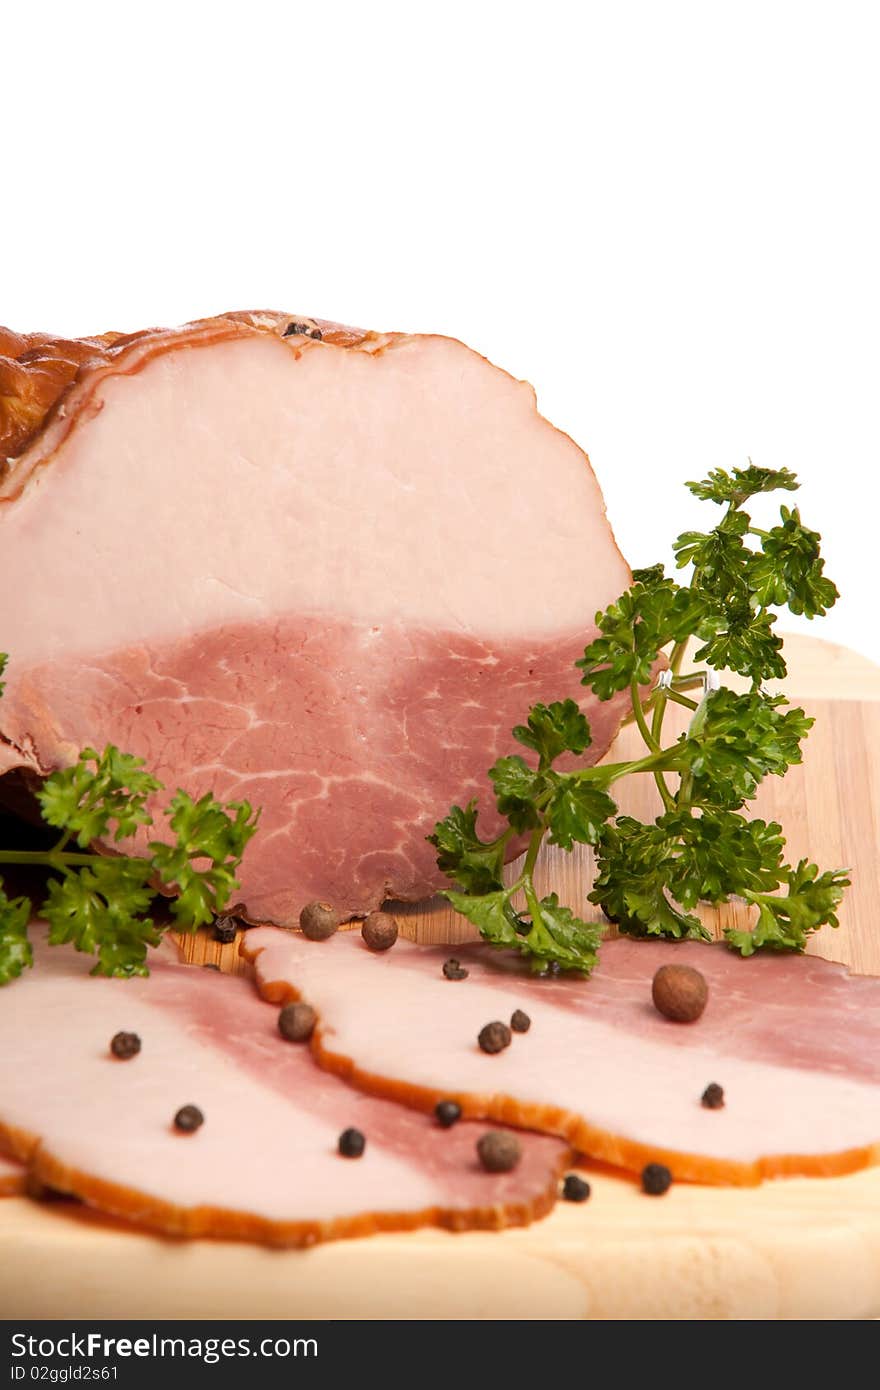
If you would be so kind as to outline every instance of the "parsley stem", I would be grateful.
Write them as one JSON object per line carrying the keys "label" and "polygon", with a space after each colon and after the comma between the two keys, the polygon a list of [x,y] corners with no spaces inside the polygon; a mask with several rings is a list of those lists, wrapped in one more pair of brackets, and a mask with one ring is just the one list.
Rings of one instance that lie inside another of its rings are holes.
{"label": "parsley stem", "polygon": [[636,722],[643,739],[648,748],[655,752],[660,751],[660,746],[649,730],[642,707],[638,682],[634,678],[630,684],[632,706]]}
{"label": "parsley stem", "polygon": [[688,708],[691,710],[695,710],[699,707],[697,702],[674,690],[667,691],[667,697],[670,701]]}
{"label": "parsley stem", "polygon": [[691,803],[690,799],[692,790],[693,779],[693,775],[689,768],[682,776],[676,801],[676,805],[679,809],[690,808]]}
{"label": "parsley stem", "polygon": [[532,832],[522,872],[514,889],[521,888],[524,893],[532,925],[525,940],[533,949],[538,941],[545,941],[547,935],[541,916],[540,905],[534,885],[532,875],[547,827],[542,824]]}
{"label": "parsley stem", "polygon": [[[658,751],[661,747],[662,728],[667,701],[676,698],[672,690],[664,688],[658,690],[651,727],[651,742]],[[669,669],[672,673],[674,680],[678,678],[687,648],[687,638],[674,644],[669,657]],[[675,804],[675,798],[671,792],[661,771],[657,769],[654,773],[655,782],[666,810],[671,810]]]}
{"label": "parsley stem", "polygon": [[[688,646],[688,639],[675,643],[670,654],[669,662],[669,666],[676,678],[679,676],[681,665]],[[695,678],[699,673],[694,673]]]}
{"label": "parsley stem", "polygon": [[17,863],[25,865],[44,865],[54,868],[62,868],[68,865],[89,865],[102,856],[91,853],[78,853],[60,852],[57,848],[46,852],[30,851],[0,851],[0,863]]}
{"label": "parsley stem", "polygon": [[[655,707],[652,723],[652,739],[655,746],[659,749],[661,745],[660,740],[666,704],[670,692],[663,688],[658,691],[658,697]],[[666,810],[670,810],[674,804],[674,798],[661,771],[657,769],[653,775],[656,784]]]}
{"label": "parsley stem", "polygon": [[530,882],[533,870],[538,856],[545,832],[545,828],[543,825],[536,828],[531,835],[522,875],[523,879]]}
{"label": "parsley stem", "polygon": [[[659,740],[648,726],[641,705],[638,685],[634,678],[630,686],[632,702],[637,725],[648,748],[655,754],[662,752]],[[655,782],[666,809],[671,810],[674,805],[674,799],[663,777],[661,769],[653,772]],[[666,692],[660,689],[656,694],[653,719],[653,729],[658,730],[662,722],[666,698]]]}
{"label": "parsley stem", "polygon": [[[656,753],[652,752],[642,758],[610,764],[600,764],[577,770],[567,775],[578,781],[595,781],[606,787],[621,777],[634,772],[677,770],[682,752],[677,744],[665,749],[658,749]],[[537,807],[542,807],[549,799],[551,793],[547,793],[536,801]]]}

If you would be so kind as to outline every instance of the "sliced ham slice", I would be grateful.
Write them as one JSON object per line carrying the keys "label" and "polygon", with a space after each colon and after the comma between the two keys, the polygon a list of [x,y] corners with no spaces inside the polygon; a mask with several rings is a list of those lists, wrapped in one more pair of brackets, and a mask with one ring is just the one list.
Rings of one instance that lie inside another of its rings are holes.
{"label": "sliced ham slice", "polygon": [[[369,952],[356,933],[346,932],[317,945],[296,934],[259,930],[248,934],[241,949],[255,962],[260,990],[274,1002],[301,995],[320,1013],[312,1048],[322,1065],[368,1089],[425,1108],[443,1094],[455,1098],[466,1115],[497,1119],[563,1136],[588,1156],[638,1171],[646,1162],[663,1162],[680,1178],[717,1183],[753,1183],[773,1174],[841,1174],[880,1161],[880,979],[849,976],[843,968],[814,958],[782,956],[744,960],[718,945],[607,941],[591,981],[531,978],[518,961],[482,945],[454,948],[470,976],[459,983],[445,980],[440,966],[451,951],[400,942],[383,957]],[[709,982],[709,1004],[698,1023],[676,1024],[664,1019],[651,1004],[651,981],[658,966],[672,962],[694,966]],[[476,1045],[479,1031],[490,1020],[507,1022],[516,1008],[528,1013],[532,1027],[502,1052],[489,1056]],[[724,1089],[726,1106],[712,1111],[700,1105],[703,1091],[713,1081]]]}
{"label": "sliced ham slice", "polygon": [[[306,1046],[281,1040],[275,1011],[262,1002],[249,981],[154,958],[150,978],[125,981],[89,977],[90,961],[66,950],[38,947],[36,968],[4,989],[0,1014],[0,1053],[17,1061],[0,1072],[0,1137],[29,1167],[31,1179],[143,1226],[178,1235],[211,1235],[299,1246],[337,1237],[432,1224],[458,1229],[524,1224],[551,1209],[568,1148],[541,1135],[522,1136],[522,1162],[508,1174],[487,1174],[478,1163],[475,1145],[486,1127],[465,1122],[443,1131],[432,1118],[359,1093],[317,1069]],[[137,1032],[142,1051],[127,1061],[116,1060],[108,1047],[117,1031]],[[363,1158],[350,1160],[338,1154],[338,1136],[352,1126],[368,1139]],[[182,1106],[193,1104],[204,1113],[204,1125],[192,1134],[175,1132],[172,1118]]]}
{"label": "sliced ham slice", "polygon": [[168,786],[250,800],[263,808],[261,830],[246,851],[240,893],[250,919],[290,924],[306,901],[323,898],[354,915],[389,897],[419,899],[443,884],[425,836],[453,802],[476,794],[489,804],[486,768],[513,746],[510,731],[534,701],[584,697],[598,759],[615,734],[623,705],[587,699],[572,664],[595,633],[594,616],[630,582],[587,457],[537,413],[534,392],[456,341],[439,337],[366,333],[322,322],[286,337],[290,315],[231,314],[175,329],[73,342],[0,332],[0,592],[16,595],[4,614],[0,643],[11,655],[0,720],[0,771],[20,764],[42,774],[74,760],[83,746],[112,742],[141,756]]}

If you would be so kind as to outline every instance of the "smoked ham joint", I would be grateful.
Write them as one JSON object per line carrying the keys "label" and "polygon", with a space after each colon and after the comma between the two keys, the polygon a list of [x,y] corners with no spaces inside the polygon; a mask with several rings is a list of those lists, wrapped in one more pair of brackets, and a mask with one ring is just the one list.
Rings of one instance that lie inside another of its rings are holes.
{"label": "smoked ham joint", "polygon": [[[453,800],[477,796],[486,833],[500,826],[485,773],[496,757],[516,750],[509,730],[535,701],[578,698],[592,726],[591,758],[600,759],[619,727],[623,696],[601,704],[581,687],[573,663],[596,633],[595,615],[627,587],[631,576],[612,535],[587,455],[537,413],[534,391],[453,339],[369,333],[273,313],[241,313],[165,330],[73,341],[0,332],[0,591],[17,596],[5,614],[2,649],[10,656],[0,714],[0,772],[18,766],[42,774],[75,761],[82,747],[112,744],[140,757],[165,785],[262,807],[261,824],[241,866],[241,901],[249,920],[292,925],[304,902],[327,900],[351,916],[392,898],[418,901],[444,885],[426,835]],[[525,563],[536,524],[542,536],[540,563]],[[59,603],[58,556],[67,576]]]}

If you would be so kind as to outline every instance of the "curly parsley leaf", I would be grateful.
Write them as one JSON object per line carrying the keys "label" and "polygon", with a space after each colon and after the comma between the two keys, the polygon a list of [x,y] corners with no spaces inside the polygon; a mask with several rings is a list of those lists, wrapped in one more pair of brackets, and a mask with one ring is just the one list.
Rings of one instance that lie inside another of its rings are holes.
{"label": "curly parsley leaf", "polygon": [[476,927],[484,938],[494,946],[520,947],[519,919],[510,902],[511,890],[499,890],[481,894],[463,894],[448,890],[444,895],[456,910]]}
{"label": "curly parsley leaf", "polygon": [[23,970],[33,965],[33,951],[28,936],[28,926],[32,912],[30,899],[22,896],[12,899],[7,896],[0,879],[0,985],[4,985],[21,974]]}
{"label": "curly parsley leaf", "polygon": [[715,633],[695,654],[695,661],[703,661],[716,670],[731,670],[750,678],[756,686],[765,680],[783,679],[788,671],[782,655],[783,640],[773,631],[776,616],[763,611],[756,613],[747,607],[732,610],[728,615],[726,628]]}
{"label": "curly parsley leaf", "polygon": [[550,834],[550,842],[570,851],[574,843],[597,844],[606,821],[616,814],[616,804],[606,791],[586,781],[581,781],[575,776],[554,774],[551,784],[551,795],[546,808],[546,819]]}
{"label": "curly parsley leaf", "polygon": [[515,726],[512,731],[515,740],[539,754],[541,770],[548,767],[564,752],[581,755],[592,742],[590,726],[575,701],[570,699],[548,705],[540,703],[533,706],[528,716],[528,724]]}
{"label": "curly parsley leaf", "polygon": [[721,689],[707,695],[686,737],[687,763],[691,773],[690,798],[692,804],[736,809],[753,796],[766,775],[783,775],[789,766],[802,761],[800,744],[815,721],[798,708],[780,712],[787,701],[782,696],[772,697],[756,692],[737,694],[728,689]]}
{"label": "curly parsley leaf", "polygon": [[44,820],[50,825],[63,830],[84,850],[97,839],[108,837],[112,823],[116,826],[112,838],[117,842],[133,834],[139,825],[150,824],[152,819],[146,808],[148,797],[161,789],[161,783],[144,770],[144,761],[108,745],[100,755],[92,748],[84,748],[76,765],[50,774],[37,794]]}
{"label": "curly parsley leaf", "polygon": [[698,482],[689,482],[685,485],[698,498],[721,504],[726,503],[738,508],[752,496],[784,489],[790,491],[797,490],[799,485],[796,475],[787,469],[775,470],[750,465],[744,469],[734,469],[731,474],[722,469],[712,470],[706,479]]}
{"label": "curly parsley leaf", "polygon": [[[7,654],[0,652],[0,678],[2,677],[6,667],[8,659]],[[5,685],[1,678],[0,680],[0,696],[1,698],[5,689]]]}
{"label": "curly parsley leaf", "polygon": [[638,572],[643,577],[602,613],[597,614],[596,621],[602,635],[591,642],[575,665],[583,671],[582,684],[590,686],[600,700],[608,700],[616,693],[633,685],[642,686],[649,681],[660,651],[671,642],[682,641],[700,628],[707,611],[704,599],[690,588],[678,586],[674,581],[663,576],[662,566]]}
{"label": "curly parsley leaf", "polygon": [[734,895],[771,890],[779,884],[784,840],[779,823],[747,819],[728,810],[713,810],[695,818],[688,811],[667,813],[656,822],[674,841],[675,849],[664,880],[671,896],[683,908],[692,909],[702,900],[716,905]]}
{"label": "curly parsley leaf", "polygon": [[170,908],[178,926],[196,928],[225,908],[238,884],[234,875],[259,819],[246,802],[223,806],[208,793],[198,801],[179,790],[167,811],[174,843],[151,842],[144,858],[124,853],[103,855],[89,849],[95,841],[118,843],[153,822],[147,802],[163,785],[144,769],[143,761],[110,745],[100,754],[86,747],[75,765],[49,775],[38,795],[44,820],[62,833],[50,851],[3,852],[3,861],[39,864],[51,870],[43,903],[6,897],[0,885],[0,984],[4,984],[34,962],[26,927],[34,910],[49,922],[49,944],[68,944],[97,958],[92,974],[126,976],[147,974],[147,949],[158,945],[162,934],[149,915],[154,885],[176,886],[179,895]]}
{"label": "curly parsley leaf", "polygon": [[520,943],[520,949],[530,955],[535,969],[545,969],[548,965],[588,975],[597,964],[597,954],[603,936],[600,924],[585,921],[577,917],[565,905],[560,905],[556,893],[552,893],[539,900],[537,918],[527,936]]}
{"label": "curly parsley leaf", "polygon": [[791,612],[811,618],[824,615],[839,597],[836,585],[824,575],[824,562],[820,554],[820,534],[803,526],[797,507],[792,509],[782,506],[780,524],[761,536],[761,553],[753,556],[749,568],[749,579],[757,602],[763,606],[788,606]]}
{"label": "curly parsley leaf", "polygon": [[819,873],[818,866],[803,858],[795,867],[786,866],[783,879],[787,892],[778,896],[767,893],[747,892],[744,896],[759,908],[758,919],[752,931],[728,929],[725,933],[726,943],[747,957],[760,949],[779,951],[804,951],[811,934],[825,924],[836,928],[839,923],[836,911],[850,882],[846,870],[836,870]]}
{"label": "curly parsley leaf", "polygon": [[124,977],[149,974],[146,964],[147,948],[157,946],[162,936],[147,913],[154,895],[149,883],[152,867],[149,860],[120,857],[95,857],[94,862],[47,883],[47,897],[40,914],[50,923],[49,944],[54,945],[71,943],[76,950],[98,956],[92,973]]}
{"label": "curly parsley leaf", "polygon": [[705,533],[691,531],[682,533],[673,544],[678,569],[693,563],[695,572],[692,588],[699,591],[717,605],[734,602],[747,602],[749,597],[748,564],[751,553],[742,538],[748,533],[750,518],[740,510],[727,513],[715,530]]}
{"label": "curly parsley leaf", "polygon": [[[177,838],[172,846],[153,840],[149,845],[154,870],[166,885],[176,887],[177,895],[170,907],[177,924],[191,930],[211,922],[228,904],[237,884],[234,872],[250,839],[256,831],[259,812],[255,814],[248,802],[230,803],[225,808],[208,792],[196,802],[187,792],[179,789],[169,807],[170,825]],[[196,861],[209,861],[207,867],[199,868]]]}
{"label": "curly parsley leaf", "polygon": [[675,866],[677,841],[670,829],[662,824],[646,825],[628,816],[623,816],[606,826],[597,849],[597,874],[589,900],[600,905],[622,933],[635,936],[657,935],[676,938],[710,939],[710,935],[694,914],[680,910],[666,892]]}
{"label": "curly parsley leaf", "polygon": [[494,788],[499,812],[506,817],[515,832],[520,833],[539,825],[539,817],[535,803],[547,786],[545,774],[533,771],[520,755],[510,755],[496,761],[488,774]]}
{"label": "curly parsley leaf", "polygon": [[433,834],[426,838],[437,848],[437,864],[443,873],[457,882],[470,894],[487,894],[501,888],[504,857],[504,847],[501,841],[483,842],[476,831],[477,801],[472,799],[465,808],[454,805],[444,820],[436,822]]}
{"label": "curly parsley leaf", "polygon": [[455,909],[477,927],[485,940],[497,947],[514,948],[530,959],[533,968],[542,971],[551,966],[588,975],[595,965],[602,933],[600,925],[579,920],[567,907],[560,905],[556,893],[535,901],[535,914],[528,916],[517,913],[510,902],[517,886],[506,889],[478,896],[446,892],[446,896]]}

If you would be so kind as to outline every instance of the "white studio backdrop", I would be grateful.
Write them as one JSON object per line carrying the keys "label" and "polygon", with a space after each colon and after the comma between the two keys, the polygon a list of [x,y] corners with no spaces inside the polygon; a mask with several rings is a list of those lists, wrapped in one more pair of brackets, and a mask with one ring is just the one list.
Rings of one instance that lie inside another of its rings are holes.
{"label": "white studio backdrop", "polygon": [[276,307],[370,327],[452,333],[535,385],[543,412],[591,453],[622,548],[634,565],[669,557],[672,538],[707,512],[682,489],[683,480],[748,461],[798,471],[804,519],[823,532],[829,572],[844,593],[836,610],[809,630],[880,659],[877,612],[880,338],[879,5],[848,0],[752,3],[408,3],[96,3],[3,5],[0,47],[5,133],[0,199],[0,322],[72,335],[179,321],[231,308]]}

